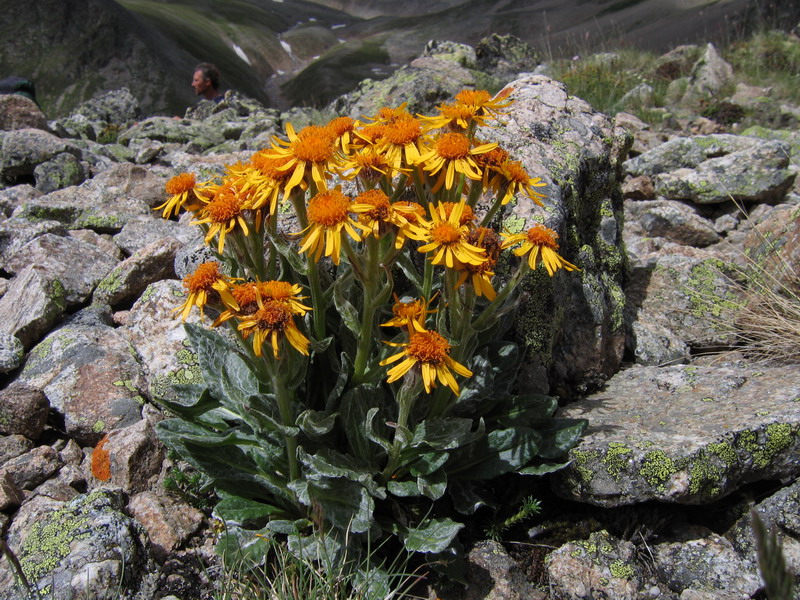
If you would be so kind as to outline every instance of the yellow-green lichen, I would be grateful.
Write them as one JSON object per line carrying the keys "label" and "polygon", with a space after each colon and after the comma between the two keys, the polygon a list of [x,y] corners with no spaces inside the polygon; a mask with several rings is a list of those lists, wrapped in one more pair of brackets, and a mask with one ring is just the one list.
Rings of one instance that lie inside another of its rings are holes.
{"label": "yellow-green lichen", "polygon": [[722,492],[719,484],[721,481],[721,474],[719,469],[708,461],[705,455],[701,454],[696,459],[689,469],[690,481],[689,490],[691,494],[696,495],[701,494],[707,496],[717,496]]}
{"label": "yellow-green lichen", "polygon": [[119,267],[115,267],[103,280],[101,280],[97,287],[98,290],[108,293],[114,293],[121,287],[123,278],[123,269]]}
{"label": "yellow-green lichen", "polygon": [[575,471],[578,475],[581,481],[586,484],[590,483],[594,477],[595,473],[589,468],[585,466],[591,462],[596,461],[599,456],[599,452],[595,450],[583,451],[576,449],[572,449],[569,454],[574,462],[575,467]]}
{"label": "yellow-green lichen", "polygon": [[626,467],[629,456],[633,451],[624,444],[617,442],[610,442],[605,456],[600,462],[604,464],[609,475],[619,482],[620,472]]}
{"label": "yellow-green lichen", "polygon": [[769,465],[776,456],[784,450],[791,446],[794,441],[795,433],[790,425],[786,423],[774,423],[767,425],[765,432],[765,443],[753,452],[753,460],[755,465],[760,468],[764,468]]}
{"label": "yellow-green lichen", "polygon": [[634,570],[631,565],[627,564],[620,560],[619,560],[612,563],[609,567],[611,574],[616,578],[630,580],[634,575]]}
{"label": "yellow-green lichen", "polygon": [[707,445],[708,452],[718,457],[728,466],[734,465],[737,462],[738,456],[733,446],[726,442],[720,442],[718,443],[714,443]]}
{"label": "yellow-green lichen", "polygon": [[510,215],[503,220],[503,229],[513,234],[518,234],[522,232],[525,227],[526,221],[524,218],[513,215]]}
{"label": "yellow-green lichen", "polygon": [[645,454],[640,470],[641,475],[647,483],[660,489],[664,487],[664,483],[678,470],[673,460],[660,450],[654,450]]}
{"label": "yellow-green lichen", "polygon": [[129,379],[125,380],[119,380],[112,383],[116,387],[123,387],[129,391],[134,392],[134,393],[138,392],[137,388],[134,385],[132,380]]}
{"label": "yellow-green lichen", "polygon": [[62,508],[53,512],[45,519],[34,522],[22,545],[20,556],[20,564],[25,575],[29,581],[36,582],[57,567],[62,559],[69,554],[71,544],[74,540],[88,538],[91,534],[87,517],[83,512]]}
{"label": "yellow-green lichen", "polygon": [[103,432],[106,426],[105,422],[102,420],[97,420],[92,426],[92,431],[95,433],[99,433]]}

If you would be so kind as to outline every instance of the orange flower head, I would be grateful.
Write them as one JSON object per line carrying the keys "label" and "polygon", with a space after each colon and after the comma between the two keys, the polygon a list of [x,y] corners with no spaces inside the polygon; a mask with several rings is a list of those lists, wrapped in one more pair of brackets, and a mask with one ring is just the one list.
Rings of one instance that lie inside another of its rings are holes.
{"label": "orange flower head", "polygon": [[307,209],[307,215],[310,223],[327,227],[333,227],[346,221],[350,210],[351,202],[349,198],[337,190],[331,190],[327,192],[319,194],[310,200]]}
{"label": "orange flower head", "polygon": [[428,308],[429,302],[423,298],[405,301],[402,301],[394,294],[395,301],[392,307],[393,318],[388,321],[381,324],[381,326],[390,327],[406,327],[410,333],[414,331],[425,331],[425,326],[428,314],[437,312]]}
{"label": "orange flower head", "polygon": [[435,146],[438,153],[442,158],[449,160],[462,159],[466,157],[470,154],[470,141],[468,137],[461,133],[451,132],[440,136],[436,142]]}
{"label": "orange flower head", "polygon": [[484,248],[487,257],[491,260],[496,260],[500,254],[502,242],[497,232],[491,228],[483,227],[479,227],[469,230],[466,238],[469,243],[477,247]]}
{"label": "orange flower head", "polygon": [[475,217],[474,211],[469,205],[461,203],[445,202],[441,204],[444,208],[446,217],[449,218],[454,208],[459,207],[461,208],[461,216],[458,224],[462,226],[474,223]]}
{"label": "orange flower head", "polygon": [[182,312],[182,320],[186,320],[193,306],[197,307],[202,315],[207,304],[221,300],[226,306],[234,306],[238,309],[238,305],[229,289],[233,285],[234,279],[223,274],[219,270],[219,263],[215,261],[209,261],[198,266],[195,271],[184,278],[183,283],[188,293],[186,301],[173,312]]}
{"label": "orange flower head", "polygon": [[307,207],[308,227],[299,234],[305,234],[298,252],[309,252],[316,262],[321,258],[324,250],[325,256],[329,256],[335,264],[339,265],[342,246],[342,231],[346,231],[353,240],[361,242],[361,236],[357,229],[366,230],[364,226],[354,221],[350,215],[352,204],[349,198],[337,189],[322,191],[310,200]]}
{"label": "orange flower head", "polygon": [[170,179],[165,186],[166,192],[171,195],[175,195],[185,193],[190,191],[195,187],[196,183],[195,176],[190,173],[182,173]]}
{"label": "orange flower head", "polygon": [[219,263],[215,261],[211,261],[200,264],[194,272],[184,277],[183,281],[184,285],[189,293],[196,293],[202,290],[209,292],[213,290],[213,286],[222,276],[219,270]]}
{"label": "orange flower head", "polygon": [[252,166],[260,172],[264,176],[272,180],[281,181],[290,175],[290,172],[285,168],[290,159],[287,157],[274,157],[267,155],[267,151],[263,150],[254,154],[251,160]]}
{"label": "orange flower head", "polygon": [[333,140],[330,131],[323,127],[311,125],[304,128],[298,133],[297,138],[292,142],[291,147],[292,152],[298,160],[313,163],[323,163],[329,160],[334,154],[334,149]]}
{"label": "orange flower head", "polygon": [[244,340],[253,335],[253,351],[256,356],[261,356],[264,342],[269,339],[275,360],[279,358],[279,344],[281,339],[285,339],[299,352],[304,355],[308,355],[309,340],[298,330],[293,318],[293,312],[289,304],[278,300],[262,300],[259,295],[258,302],[259,309],[251,315],[242,318],[237,328],[241,332]]}

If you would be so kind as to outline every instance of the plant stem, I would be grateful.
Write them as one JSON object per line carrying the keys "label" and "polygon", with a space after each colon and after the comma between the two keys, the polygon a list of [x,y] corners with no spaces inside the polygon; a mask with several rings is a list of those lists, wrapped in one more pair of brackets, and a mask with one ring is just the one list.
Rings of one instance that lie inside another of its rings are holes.
{"label": "plant stem", "polygon": [[353,381],[355,385],[363,382],[370,350],[372,346],[375,309],[376,284],[380,281],[378,265],[379,253],[379,240],[370,234],[365,241],[366,256],[364,272],[361,279],[363,288],[363,300],[361,326],[358,341],[356,357],[354,363]]}
{"label": "plant stem", "polygon": [[408,441],[406,433],[408,430],[408,423],[412,408],[420,392],[420,384],[417,377],[412,384],[407,377],[397,394],[396,398],[398,405],[398,416],[392,448],[390,450],[387,465],[383,473],[385,478],[389,479],[398,467],[399,458],[404,446]]}
{"label": "plant stem", "polygon": [[[306,258],[308,269],[307,277],[311,294],[313,313],[314,333],[317,340],[321,340],[325,338],[326,329],[325,322],[326,304],[324,300],[319,274],[319,265],[315,262],[307,254]],[[308,226],[308,222],[304,200],[304,196],[303,192],[297,193],[293,192],[290,197],[303,232]]]}
{"label": "plant stem", "polygon": [[[293,395],[286,385],[279,366],[273,366],[272,371],[272,386],[277,402],[282,425],[285,427],[295,427],[295,421],[291,406],[292,396]],[[297,440],[296,436],[284,433],[283,435],[286,446],[286,450],[289,467],[289,477],[290,481],[298,479],[300,475],[299,464],[297,458]]]}

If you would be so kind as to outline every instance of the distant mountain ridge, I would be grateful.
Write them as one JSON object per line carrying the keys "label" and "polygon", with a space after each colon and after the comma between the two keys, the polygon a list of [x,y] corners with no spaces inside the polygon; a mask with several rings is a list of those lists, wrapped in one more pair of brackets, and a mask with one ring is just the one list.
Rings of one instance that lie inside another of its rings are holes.
{"label": "distant mountain ridge", "polygon": [[[546,53],[562,53],[573,47],[596,47],[600,41],[664,50],[678,44],[722,37],[732,28],[745,27],[762,3],[755,0],[680,0],[668,3],[660,0],[266,0],[39,0],[0,0],[0,34],[4,40],[0,63],[0,76],[19,75],[34,79],[42,106],[49,118],[63,115],[98,92],[127,86],[141,102],[145,114],[180,114],[196,101],[189,84],[194,64],[206,60],[219,65],[225,85],[282,110],[293,105],[324,103],[354,88],[363,78],[381,79],[419,54],[428,40],[448,40],[474,45],[492,33],[513,34]],[[796,23],[800,7],[780,8]]]}

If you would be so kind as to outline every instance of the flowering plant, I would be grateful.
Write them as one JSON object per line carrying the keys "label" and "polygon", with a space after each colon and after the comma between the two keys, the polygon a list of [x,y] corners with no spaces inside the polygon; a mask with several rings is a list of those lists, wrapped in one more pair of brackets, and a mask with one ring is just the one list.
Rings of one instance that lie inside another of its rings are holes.
{"label": "flowering plant", "polygon": [[[471,514],[491,502],[487,482],[506,473],[535,475],[557,470],[585,428],[585,421],[553,418],[557,400],[543,395],[518,394],[513,382],[522,357],[515,343],[501,340],[523,276],[542,265],[549,275],[578,269],[559,255],[556,233],[538,224],[521,234],[500,233],[492,227],[499,209],[516,197],[542,205],[542,183],[496,144],[483,142],[478,133],[498,119],[509,105],[508,90],[493,98],[487,92],[464,90],[431,117],[410,115],[404,107],[386,108],[363,122],[344,117],[297,131],[287,123],[286,134],[253,155],[247,164],[228,165],[224,178],[199,183],[186,172],[167,182],[168,200],[159,208],[167,218],[189,210],[219,257],[185,278],[187,300],[175,310],[185,319],[193,309],[213,311],[211,326],[185,325],[205,378],[205,384],[176,386],[174,397],[162,401],[177,416],[158,423],[161,439],[211,478],[221,500],[215,510],[220,519],[239,525],[239,537],[283,533],[302,546],[308,531],[343,532],[369,541],[396,534],[409,551],[451,554],[461,523],[453,516]],[[328,535],[325,543],[342,544],[343,536]]]}

